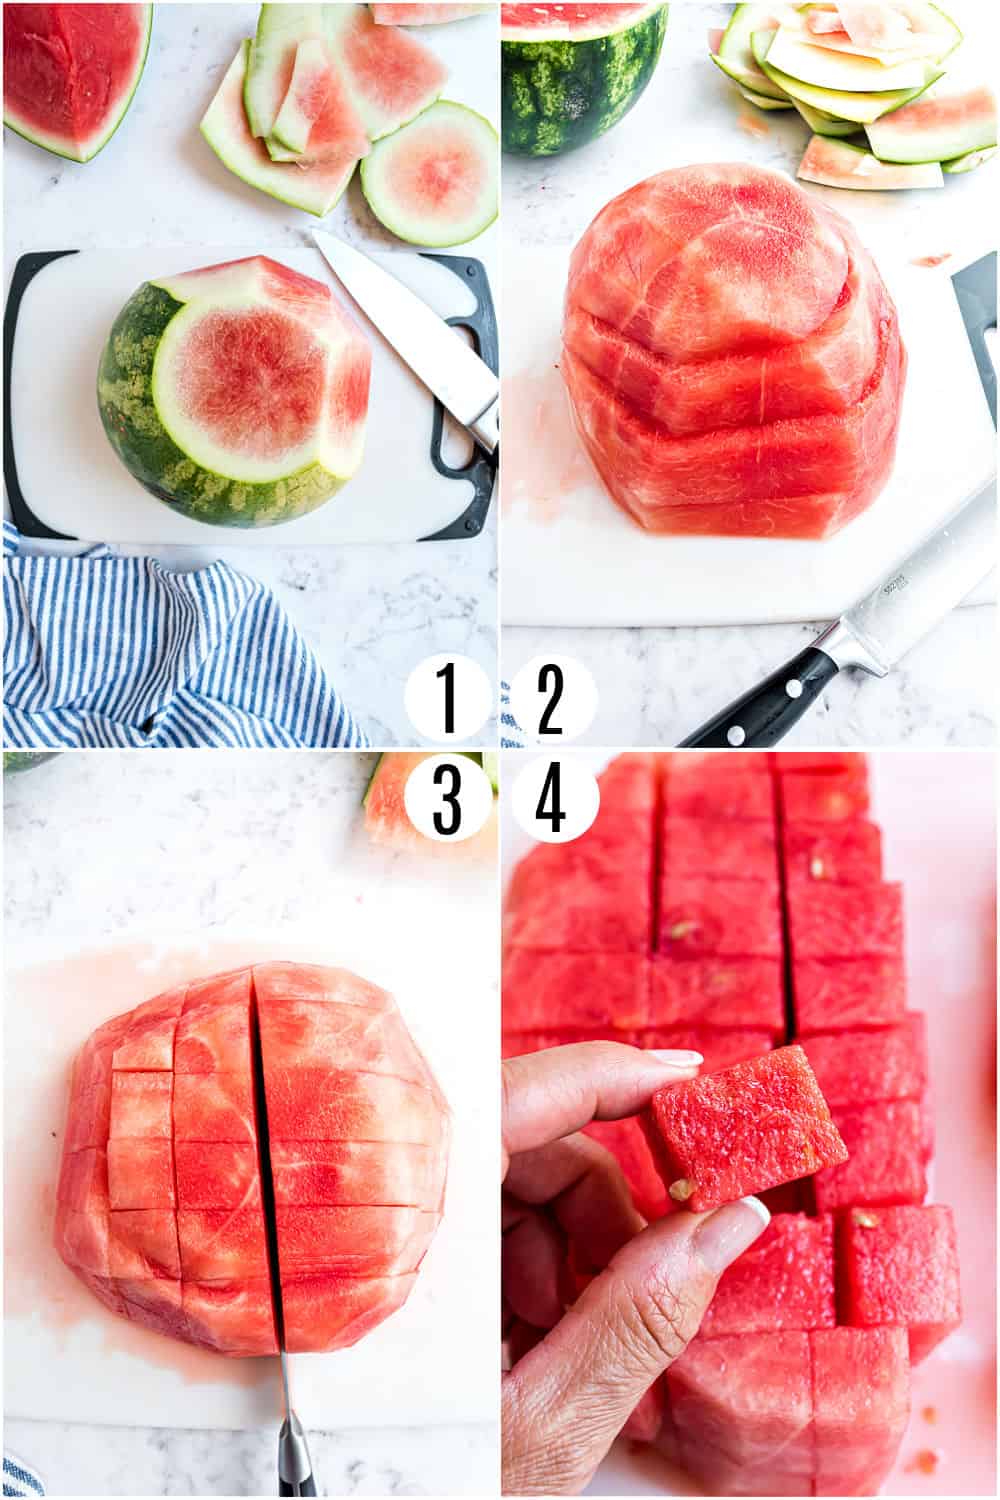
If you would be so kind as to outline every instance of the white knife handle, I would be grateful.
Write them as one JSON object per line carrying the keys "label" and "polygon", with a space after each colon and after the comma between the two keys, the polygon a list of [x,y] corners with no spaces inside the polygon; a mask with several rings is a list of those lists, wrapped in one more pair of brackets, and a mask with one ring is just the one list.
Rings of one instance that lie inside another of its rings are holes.
{"label": "white knife handle", "polygon": [[468,430],[474,438],[488,454],[494,455],[499,445],[499,399],[497,399],[477,418],[469,426]]}

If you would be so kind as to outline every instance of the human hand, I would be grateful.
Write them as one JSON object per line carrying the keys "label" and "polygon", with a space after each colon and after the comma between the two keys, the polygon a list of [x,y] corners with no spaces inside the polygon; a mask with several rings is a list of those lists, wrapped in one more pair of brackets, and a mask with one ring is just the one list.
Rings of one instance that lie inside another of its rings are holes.
{"label": "human hand", "polygon": [[[683,1210],[645,1227],[614,1157],[596,1142],[578,1133],[590,1121],[626,1118],[643,1110],[655,1090],[697,1074],[699,1054],[643,1051],[615,1043],[594,1041],[511,1059],[503,1064],[503,1335],[517,1362],[502,1378],[502,1487],[505,1494],[576,1494],[585,1486],[641,1398],[694,1337],[722,1272],[755,1241],[770,1220],[767,1210],[757,1199],[746,1199],[700,1215]],[[567,1256],[567,1240],[576,1258],[599,1273],[576,1299]]]}

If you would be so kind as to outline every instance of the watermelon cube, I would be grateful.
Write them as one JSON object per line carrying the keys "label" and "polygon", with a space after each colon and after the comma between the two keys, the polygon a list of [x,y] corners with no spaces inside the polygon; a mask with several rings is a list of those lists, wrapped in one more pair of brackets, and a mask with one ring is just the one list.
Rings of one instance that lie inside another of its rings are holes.
{"label": "watermelon cube", "polygon": [[714,956],[780,959],[783,951],[782,928],[777,881],[754,881],[717,880],[710,877],[675,874],[668,868],[663,881],[658,941],[659,949],[672,958]]}
{"label": "watermelon cube", "polygon": [[800,1040],[829,1105],[833,1108],[848,1108],[881,1100],[918,1099],[924,1094],[928,1080],[926,1018],[923,1012],[908,1012],[899,1025],[876,1030],[847,1030],[814,1034]]}
{"label": "watermelon cube", "polygon": [[629,811],[644,814],[651,818],[657,802],[659,768],[662,758],[651,752],[625,752],[615,758],[598,778],[601,798],[601,808],[597,822],[606,816],[606,810]]}
{"label": "watermelon cube", "polygon": [[172,1142],[168,1139],[153,1138],[116,1138],[107,1142],[109,1201],[112,1209],[175,1208]]}
{"label": "watermelon cube", "polygon": [[781,1048],[732,1067],[658,1090],[643,1118],[655,1160],[672,1198],[698,1212],[814,1173],[847,1159],[846,1149],[802,1049],[795,1045]]}
{"label": "watermelon cube", "polygon": [[441,1141],[443,1124],[439,1103],[432,1090],[409,1081],[383,1074],[339,1073],[323,1068],[266,1068],[265,1084],[270,1135],[276,1140],[368,1140],[392,1140],[405,1143],[436,1145]]}
{"label": "watermelon cube", "polygon": [[824,749],[815,751],[797,750],[784,750],[772,753],[772,762],[775,772],[782,777],[803,772],[820,773],[828,775],[847,772],[867,776],[865,756],[854,750],[842,751]]}
{"label": "watermelon cube", "polygon": [[772,820],[720,820],[680,816],[667,809],[661,821],[660,831],[662,868],[681,875],[707,875],[718,879],[775,880],[778,874],[775,829]]}
{"label": "watermelon cube", "polygon": [[158,1137],[169,1139],[172,1133],[172,1075],[168,1072],[133,1072],[115,1071],[112,1077],[109,1131],[110,1137]]}
{"label": "watermelon cube", "polygon": [[78,1152],[64,1154],[57,1189],[57,1202],[76,1212],[107,1211],[109,1202],[106,1150],[99,1148],[88,1148]]}
{"label": "watermelon cube", "polygon": [[258,1009],[265,1016],[271,1007],[284,1001],[309,1002],[325,1006],[356,1005],[368,1010],[390,1013],[396,1010],[394,998],[385,990],[346,969],[287,962],[268,962],[254,965],[252,970],[253,986]]}
{"label": "watermelon cube", "polygon": [[729,958],[719,955],[706,958],[679,959],[665,953],[654,958],[649,970],[649,1022],[657,1026],[702,1026],[710,1028],[738,1027],[767,1030],[776,1039],[784,1038],[785,1016],[783,969],[779,958]]}
{"label": "watermelon cube", "polygon": [[417,1271],[439,1221],[439,1214],[410,1207],[352,1206],[302,1208],[294,1205],[275,1205],[275,1221],[281,1278],[324,1274],[347,1277],[374,1277],[404,1275]]}
{"label": "watermelon cube", "polygon": [[816,1032],[884,1026],[899,1022],[905,1013],[906,997],[905,969],[901,955],[885,958],[870,957],[832,961],[803,960],[793,957],[791,966],[796,1035],[800,1037]]}
{"label": "watermelon cube", "polygon": [[245,1143],[176,1141],[175,1146],[176,1187],[178,1207],[182,1209],[202,1209],[231,1208],[261,1203],[257,1146]]}
{"label": "watermelon cube", "polygon": [[250,1033],[248,1004],[242,1001],[216,1006],[209,997],[201,1003],[187,1004],[178,1021],[174,1049],[176,1074],[203,1075],[216,1072],[249,1073],[251,1069]]}
{"label": "watermelon cube", "polygon": [[242,1207],[206,1210],[178,1209],[177,1228],[183,1279],[187,1281],[239,1281],[268,1275],[267,1251],[263,1213],[259,1201]]}
{"label": "watermelon cube", "polygon": [[[583,1041],[604,1040],[609,1038],[609,1032],[599,1032],[547,1031],[509,1032],[505,1030],[502,1035],[502,1057],[506,1059],[526,1055],[560,1046],[569,1045]],[[631,1041],[629,1034],[622,1033],[611,1038],[626,1043]]]}
{"label": "watermelon cube", "polygon": [[157,1276],[180,1277],[180,1263],[176,1219],[172,1209],[143,1209],[139,1210],[112,1210],[109,1219],[109,1273],[111,1277],[139,1279]]}
{"label": "watermelon cube", "polygon": [[[638,841],[609,844],[591,837],[592,830],[569,846],[541,845],[529,854],[514,871],[506,905],[504,944],[560,952],[648,952],[652,922],[653,849],[648,827]],[[564,856],[557,865],[548,857],[553,850]]]}
{"label": "watermelon cube", "polygon": [[877,1495],[896,1458],[909,1416],[910,1374],[905,1335],[898,1329],[837,1328],[809,1333],[812,1362],[815,1467],[812,1494],[819,1496]]}
{"label": "watermelon cube", "polygon": [[926,1192],[927,1132],[921,1103],[910,1099],[869,1104],[855,1108],[833,1110],[833,1116],[850,1156],[848,1161],[819,1173],[812,1181],[816,1211],[831,1212],[854,1205],[872,1206],[923,1202]]}
{"label": "watermelon cube", "polygon": [[67,1205],[61,1204],[56,1207],[56,1243],[60,1254],[67,1265],[101,1277],[110,1277],[109,1248],[109,1214],[106,1209],[80,1212],[69,1209]]}
{"label": "watermelon cube", "polygon": [[149,1276],[140,1278],[117,1278],[116,1285],[123,1299],[126,1314],[132,1321],[170,1337],[185,1340],[190,1339],[190,1332],[184,1312],[182,1283],[177,1279]]}
{"label": "watermelon cube", "polygon": [[664,805],[670,814],[712,820],[727,819],[774,820],[774,795],[770,770],[765,755],[748,753],[737,758],[726,752],[698,752],[670,757],[666,764],[664,783]]}
{"label": "watermelon cube", "polygon": [[114,1050],[113,1069],[168,1071],[172,1070],[175,1033],[187,987],[180,986],[139,1005],[132,1011],[123,1035]]}
{"label": "watermelon cube", "polygon": [[680,1461],[712,1495],[809,1495],[813,1469],[810,1334],[788,1331],[780,1333],[755,1333],[707,1339],[699,1335],[665,1373],[672,1425],[678,1436]]}
{"label": "watermelon cube", "polygon": [[782,817],[785,824],[807,821],[835,821],[863,816],[870,808],[867,769],[863,755],[856,755],[856,765],[826,772],[814,770],[782,775],[780,779]]}
{"label": "watermelon cube", "polygon": [[256,1129],[251,1077],[249,1073],[219,1073],[190,1075],[174,1074],[173,1109],[174,1137],[176,1141],[226,1141],[255,1143]]}
{"label": "watermelon cube", "polygon": [[332,1350],[351,1346],[404,1303],[412,1290],[416,1277],[412,1274],[380,1278],[354,1277],[337,1275],[289,1276],[282,1274],[282,1299],[286,1350],[291,1353]]}
{"label": "watermelon cube", "polygon": [[609,1150],[619,1163],[631,1193],[636,1209],[648,1221],[656,1220],[675,1207],[654,1164],[648,1143],[638,1120],[633,1118],[623,1120],[595,1121],[585,1128],[585,1133]]}
{"label": "watermelon cube", "polygon": [[436,1194],[438,1156],[432,1148],[413,1144],[357,1141],[345,1142],[316,1141],[284,1142],[271,1139],[270,1159],[275,1203],[305,1207],[316,1206],[375,1205],[428,1206]]}
{"label": "watermelon cube", "polygon": [[183,1312],[189,1328],[187,1336],[192,1342],[208,1349],[217,1349],[229,1356],[250,1357],[276,1354],[278,1350],[269,1279],[265,1277],[250,1277],[230,1282],[184,1282],[182,1289]]}
{"label": "watermelon cube", "polygon": [[838,1247],[839,1287],[842,1316],[849,1325],[862,1328],[901,1327],[908,1332],[910,1361],[916,1365],[962,1322],[957,1244],[952,1209],[941,1205],[850,1209],[840,1220]]}
{"label": "watermelon cube", "polygon": [[773,1040],[771,1032],[750,1028],[712,1030],[704,1027],[687,1028],[648,1028],[630,1035],[628,1040],[645,1049],[695,1050],[704,1057],[701,1074],[717,1071],[748,1059],[760,1056],[772,1050]]}
{"label": "watermelon cube", "polygon": [[860,885],[880,884],[882,880],[882,857],[881,832],[877,825],[864,819],[857,818],[836,822],[797,822],[786,825],[782,832],[782,850],[786,882],[791,886],[799,882],[808,882]]}
{"label": "watermelon cube", "polygon": [[863,886],[826,885],[817,882],[794,885],[789,892],[788,914],[790,943],[793,960],[841,960],[874,957],[899,959],[903,951],[903,926],[901,886],[891,883]]}
{"label": "watermelon cube", "polygon": [[657,1441],[663,1431],[665,1424],[669,1424],[669,1399],[667,1395],[665,1378],[660,1377],[645,1393],[631,1413],[620,1435],[625,1439],[633,1442],[649,1444]]}
{"label": "watermelon cube", "polygon": [[641,955],[615,952],[571,953],[543,952],[514,946],[505,953],[503,977],[503,1022],[506,1032],[553,1029],[582,1032],[644,1025],[649,1013],[649,962]]}
{"label": "watermelon cube", "polygon": [[129,1025],[131,1013],[114,1018],[95,1030],[80,1049],[74,1062],[73,1073],[73,1091],[93,1086],[110,1078],[115,1050],[124,1037]]}
{"label": "watermelon cube", "polygon": [[110,1127],[111,1090],[111,1074],[105,1079],[74,1094],[73,1107],[68,1116],[64,1149],[69,1153],[91,1148],[104,1147],[107,1141]]}
{"label": "watermelon cube", "polygon": [[799,1214],[776,1215],[762,1235],[721,1277],[713,1300],[701,1322],[701,1337],[711,1338],[740,1334],[833,1327],[836,1323],[834,1268],[834,1229],[832,1216],[812,1218]]}
{"label": "watermelon cube", "polygon": [[307,1056],[314,1066],[326,1065],[342,1070],[353,1068],[370,1073],[389,1073],[421,1081],[424,1071],[423,1061],[410,1045],[405,1023],[397,1012],[387,1013],[351,1003],[325,1004],[289,998],[270,999],[259,1007],[259,1024],[262,1048],[266,1049],[271,1065],[295,1066]]}

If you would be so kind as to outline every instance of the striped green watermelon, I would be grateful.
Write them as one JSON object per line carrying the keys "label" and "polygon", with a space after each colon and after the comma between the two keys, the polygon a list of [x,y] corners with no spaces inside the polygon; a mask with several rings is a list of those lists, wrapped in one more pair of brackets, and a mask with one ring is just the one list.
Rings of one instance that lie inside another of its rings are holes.
{"label": "striped green watermelon", "polygon": [[618,123],[634,105],[649,82],[659,58],[667,22],[668,5],[658,3],[606,4],[503,4],[501,11],[502,69],[502,149],[513,154],[536,156],[556,155],[591,142]]}

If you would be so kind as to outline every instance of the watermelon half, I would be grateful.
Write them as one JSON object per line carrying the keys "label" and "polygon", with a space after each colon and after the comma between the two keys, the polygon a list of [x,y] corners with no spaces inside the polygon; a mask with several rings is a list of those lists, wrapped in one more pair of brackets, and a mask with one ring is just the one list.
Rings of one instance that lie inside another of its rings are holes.
{"label": "watermelon half", "polygon": [[7,4],[3,8],[4,123],[19,135],[53,153],[82,163],[91,160],[107,143],[124,118],[142,75],[150,41],[153,5],[149,4]]}
{"label": "watermelon half", "polygon": [[235,1358],[274,1354],[281,1345],[290,1352],[325,1351],[350,1346],[403,1304],[442,1215],[450,1128],[447,1105],[389,995],[347,971],[287,963],[265,963],[180,986],[103,1025],[86,1042],[74,1065],[57,1195],[55,1243],[64,1261],[109,1309],[137,1324]]}
{"label": "watermelon half", "polygon": [[378,141],[361,166],[361,186],[371,209],[386,228],[408,242],[440,248],[474,239],[496,219],[499,208],[499,141],[490,121],[463,105],[439,100],[407,125]]}
{"label": "watermelon half", "polygon": [[543,156],[558,154],[591,142],[618,123],[636,103],[650,81],[658,62],[666,29],[668,6],[660,3],[544,4],[502,4],[501,9],[502,94],[502,149],[513,154]]}
{"label": "watermelon half", "polygon": [[191,518],[218,525],[252,527],[275,525],[309,512],[325,502],[356,472],[362,458],[372,356],[366,339],[326,286],[261,255],[143,284],[123,308],[111,330],[98,372],[98,401],[106,434],[125,466],[153,494]]}

